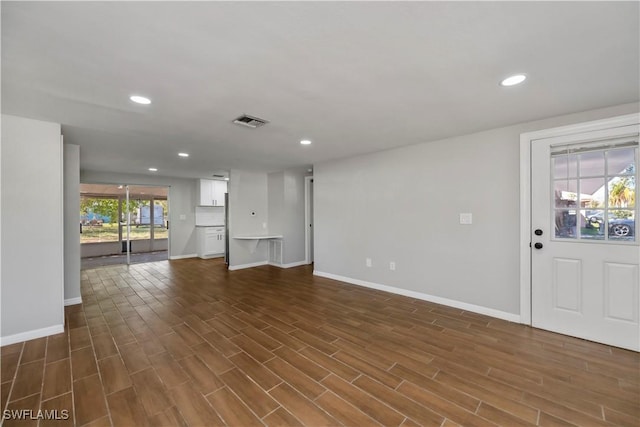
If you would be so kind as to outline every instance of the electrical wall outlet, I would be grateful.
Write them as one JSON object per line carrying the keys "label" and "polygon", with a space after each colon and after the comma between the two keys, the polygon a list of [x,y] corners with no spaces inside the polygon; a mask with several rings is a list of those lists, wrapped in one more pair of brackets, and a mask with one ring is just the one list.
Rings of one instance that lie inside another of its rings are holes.
{"label": "electrical wall outlet", "polygon": [[372,267],[372,262],[371,258],[366,258],[366,261],[365,262],[367,267]]}
{"label": "electrical wall outlet", "polygon": [[396,269],[396,263],[392,261],[389,264],[389,268],[391,271],[395,271]]}

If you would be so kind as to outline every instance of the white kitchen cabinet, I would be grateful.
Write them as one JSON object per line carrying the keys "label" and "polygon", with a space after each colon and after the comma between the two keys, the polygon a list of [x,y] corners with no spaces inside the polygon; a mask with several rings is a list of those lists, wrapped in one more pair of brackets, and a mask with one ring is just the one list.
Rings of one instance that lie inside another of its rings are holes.
{"label": "white kitchen cabinet", "polygon": [[225,202],[225,193],[227,193],[227,181],[222,181],[214,180],[213,183],[212,197],[214,202],[214,206],[224,206]]}
{"label": "white kitchen cabinet", "polygon": [[206,179],[200,179],[198,187],[199,195],[199,206],[224,206],[224,196],[227,191],[227,182],[223,181]]}
{"label": "white kitchen cabinet", "polygon": [[198,187],[199,197],[199,206],[214,206],[213,201],[213,180],[205,179],[200,179]]}
{"label": "white kitchen cabinet", "polygon": [[197,239],[198,245],[198,256],[201,258],[210,258],[212,257],[223,256],[225,252],[225,231],[223,227],[198,227]]}
{"label": "white kitchen cabinet", "polygon": [[222,229],[217,229],[216,234],[216,238],[211,240],[210,245],[210,249],[212,253],[217,254],[223,255],[225,251],[225,233],[224,228],[220,228]]}

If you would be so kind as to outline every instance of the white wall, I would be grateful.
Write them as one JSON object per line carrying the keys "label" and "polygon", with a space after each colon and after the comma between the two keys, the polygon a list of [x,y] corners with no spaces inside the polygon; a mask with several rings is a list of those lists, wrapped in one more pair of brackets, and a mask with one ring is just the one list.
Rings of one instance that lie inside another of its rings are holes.
{"label": "white wall", "polygon": [[79,228],[80,216],[80,190],[79,186],[80,180],[80,154],[78,145],[64,144],[63,148],[64,156],[63,162],[64,178],[64,295],[65,305],[76,304],[81,303],[80,280],[80,271],[81,267],[80,256],[80,232]]}
{"label": "white wall", "polygon": [[284,172],[282,171],[268,174],[268,215],[269,221],[268,225],[269,233],[280,235],[284,235],[285,211],[285,203]]}
{"label": "white wall", "polygon": [[284,234],[286,241],[284,247],[283,264],[287,265],[303,263],[305,259],[305,195],[304,178],[307,174],[305,170],[289,170],[284,172],[284,203],[285,225]]}
{"label": "white wall", "polygon": [[[89,171],[81,171],[81,183],[98,183],[169,186],[169,258],[193,257],[197,256],[197,247],[195,227],[195,208],[199,201],[197,193],[197,181],[193,179],[184,179],[168,177]],[[183,214],[185,219],[180,219]]]}
{"label": "white wall", "polygon": [[61,332],[64,324],[63,305],[64,286],[63,231],[63,152],[59,124],[33,120],[14,116],[2,115],[1,197],[2,201],[1,272],[1,323],[0,332],[3,345]]}
{"label": "white wall", "polygon": [[[234,236],[243,235],[266,234],[269,230],[262,225],[268,223],[268,181],[267,174],[235,170],[231,170],[228,186],[229,200],[229,269],[242,268],[248,266],[266,263],[268,258],[268,242],[264,241],[259,243],[255,251],[251,252],[251,241],[233,239]],[[252,211],[256,215],[251,215]]]}
{"label": "white wall", "polygon": [[[388,286],[395,292],[418,296],[517,321],[519,313],[519,135],[524,132],[619,115],[638,111],[638,103],[560,117],[345,159],[314,164],[314,185],[315,269],[317,274],[372,286]],[[459,213],[473,213],[473,225],[459,225]],[[372,268],[365,267],[366,257],[373,259]],[[397,271],[389,271],[390,261],[396,262]]]}
{"label": "white wall", "polygon": [[283,251],[282,266],[286,267],[301,264],[305,259],[305,234],[304,217],[305,209],[304,178],[307,174],[305,169],[297,169],[268,174],[268,203],[269,233],[283,235]]}
{"label": "white wall", "polygon": [[[3,316],[2,303],[2,293],[3,283],[2,279],[3,275],[2,266],[3,261],[2,258],[2,229],[3,217],[2,188],[3,182],[2,175],[2,161],[3,157],[2,153],[3,151],[2,147],[3,135],[0,135],[0,345],[2,345],[1,339],[2,335],[2,320]],[[2,124],[3,120],[0,116],[0,133],[2,133],[3,126]]]}

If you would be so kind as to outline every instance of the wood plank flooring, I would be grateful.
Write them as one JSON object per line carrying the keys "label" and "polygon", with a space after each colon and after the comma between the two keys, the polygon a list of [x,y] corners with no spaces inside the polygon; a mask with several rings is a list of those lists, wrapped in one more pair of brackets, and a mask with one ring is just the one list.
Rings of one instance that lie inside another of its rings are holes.
{"label": "wood plank flooring", "polygon": [[316,277],[308,266],[285,270],[268,266],[228,273],[221,260],[186,259],[125,266],[111,266],[82,271],[82,305],[66,307],[66,329],[62,334],[2,347],[1,409],[38,411],[69,410],[69,420],[5,420],[3,426],[255,426],[340,426],[495,426],[569,426],[640,425],[640,354],[535,329],[452,308]]}

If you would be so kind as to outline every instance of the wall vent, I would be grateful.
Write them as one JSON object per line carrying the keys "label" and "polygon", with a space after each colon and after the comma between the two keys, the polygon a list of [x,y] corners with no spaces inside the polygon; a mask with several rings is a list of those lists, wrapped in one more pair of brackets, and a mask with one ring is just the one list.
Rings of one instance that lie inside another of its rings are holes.
{"label": "wall vent", "polygon": [[233,123],[247,127],[252,128],[257,128],[265,125],[269,121],[248,115],[242,115],[234,120]]}

